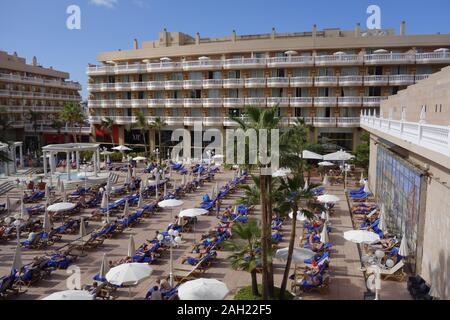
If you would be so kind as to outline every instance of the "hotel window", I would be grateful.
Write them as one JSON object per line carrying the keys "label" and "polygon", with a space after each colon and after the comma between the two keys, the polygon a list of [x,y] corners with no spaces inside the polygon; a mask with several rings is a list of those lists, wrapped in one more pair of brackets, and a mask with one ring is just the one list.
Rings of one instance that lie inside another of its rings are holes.
{"label": "hotel window", "polygon": [[233,70],[228,72],[228,77],[231,79],[239,79],[241,78],[240,71],[238,70]]}
{"label": "hotel window", "polygon": [[250,76],[248,77],[253,78],[263,78],[264,76],[264,70],[263,70],[257,69],[259,70],[251,70],[250,72]]}
{"label": "hotel window", "polygon": [[208,98],[220,98],[220,90],[216,89],[212,89],[208,90]]}
{"label": "hotel window", "polygon": [[202,97],[202,90],[190,90],[189,95],[190,98],[194,99],[198,99]]}
{"label": "hotel window", "polygon": [[286,97],[287,95],[287,90],[286,90],[283,88],[273,88],[272,91],[272,97]]}
{"label": "hotel window", "polygon": [[163,91],[155,91],[154,94],[154,98],[157,99],[164,99],[165,97],[165,92]]}
{"label": "hotel window", "polygon": [[222,72],[220,71],[209,71],[208,74],[208,79],[222,79]]}
{"label": "hotel window", "polygon": [[295,88],[295,97],[308,97],[310,96],[309,89],[310,88]]}
{"label": "hotel window", "polygon": [[132,98],[132,92],[126,92],[126,98],[127,100],[131,100]]}
{"label": "hotel window", "polygon": [[358,75],[359,71],[358,67],[343,67],[341,71],[341,76],[353,76]]}
{"label": "hotel window", "polygon": [[350,88],[344,87],[346,88],[341,88],[341,96],[344,97],[350,97],[359,96],[359,90],[356,88]]}
{"label": "hotel window", "polygon": [[368,75],[383,75],[383,67],[381,66],[376,66],[374,67],[368,67],[367,72]]}
{"label": "hotel window", "polygon": [[155,74],[154,77],[155,81],[164,81],[165,79],[165,78],[164,74]]}
{"label": "hotel window", "polygon": [[229,97],[232,98],[239,98],[243,96],[243,94],[242,89],[230,89],[229,92]]}
{"label": "hotel window", "polygon": [[231,116],[237,117],[240,116],[240,109],[234,109],[232,108],[228,110],[228,114]]}
{"label": "hotel window", "polygon": [[295,117],[309,117],[310,113],[310,111],[308,109],[304,108],[295,108]]}
{"label": "hotel window", "polygon": [[249,97],[264,97],[264,89],[260,88],[253,88],[249,90],[250,94]]}
{"label": "hotel window", "polygon": [[115,83],[115,76],[108,76],[108,83]]}
{"label": "hotel window", "polygon": [[376,97],[381,96],[381,87],[366,87],[366,94],[371,97],[376,96]]}
{"label": "hotel window", "polygon": [[194,117],[201,117],[203,116],[202,111],[201,109],[197,108],[192,108],[191,111],[191,116]]}
{"label": "hotel window", "polygon": [[293,69],[293,76],[296,77],[306,77],[310,76],[310,69],[306,68],[295,68],[297,69]]}
{"label": "hotel window", "polygon": [[203,79],[202,74],[201,72],[190,72],[189,75],[189,79],[192,80],[201,80]]}
{"label": "hotel window", "polygon": [[284,78],[286,74],[285,69],[275,69],[273,70],[272,71],[272,77],[277,77]]}
{"label": "hotel window", "polygon": [[142,99],[140,100],[144,99],[144,92],[140,91],[138,93],[138,99]]}
{"label": "hotel window", "polygon": [[408,70],[407,66],[393,66],[391,70],[391,74],[394,75],[404,75],[408,74]]}
{"label": "hotel window", "polygon": [[208,116],[213,117],[220,117],[221,115],[221,111],[217,108],[212,108],[208,110]]}
{"label": "hotel window", "polygon": [[432,67],[427,65],[427,66],[420,65],[416,67],[416,74],[420,75],[427,74],[431,74],[433,73],[433,69]]}
{"label": "hotel window", "polygon": [[319,76],[333,76],[335,75],[334,68],[319,68]]}
{"label": "hotel window", "polygon": [[183,74],[181,73],[174,73],[171,75],[171,79],[174,80],[183,80]]}
{"label": "hotel window", "polygon": [[335,89],[333,88],[326,88],[320,87],[322,88],[318,88],[318,96],[321,97],[328,97],[335,96]]}
{"label": "hotel window", "polygon": [[265,53],[257,52],[258,53],[253,53],[253,57],[256,58],[264,58],[266,56]]}
{"label": "hotel window", "polygon": [[130,82],[130,76],[129,75],[125,75],[124,77],[123,75],[123,82],[128,83]]}
{"label": "hotel window", "polygon": [[146,80],[144,80],[144,75],[143,74],[139,74],[138,77],[138,82],[142,82]]}
{"label": "hotel window", "polygon": [[173,92],[173,98],[176,99],[182,99],[183,97],[183,92],[178,90],[174,91]]}

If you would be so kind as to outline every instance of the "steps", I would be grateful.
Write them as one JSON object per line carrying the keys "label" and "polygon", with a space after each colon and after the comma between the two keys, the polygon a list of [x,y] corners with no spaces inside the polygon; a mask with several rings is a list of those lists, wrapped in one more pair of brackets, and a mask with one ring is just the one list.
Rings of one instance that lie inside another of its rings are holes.
{"label": "steps", "polygon": [[6,193],[15,188],[15,186],[12,182],[8,181],[1,184],[0,185],[0,195],[2,195]]}

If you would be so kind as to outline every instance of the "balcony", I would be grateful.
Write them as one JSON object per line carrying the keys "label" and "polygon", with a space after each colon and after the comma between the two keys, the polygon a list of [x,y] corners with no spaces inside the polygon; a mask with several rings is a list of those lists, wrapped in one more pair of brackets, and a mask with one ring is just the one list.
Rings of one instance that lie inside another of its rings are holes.
{"label": "balcony", "polygon": [[4,81],[18,83],[22,83],[42,85],[46,86],[55,87],[60,87],[72,89],[77,90],[81,90],[81,86],[79,83],[71,81],[54,80],[50,80],[36,77],[28,77],[12,74],[0,73],[0,81]]}
{"label": "balcony", "polygon": [[237,107],[243,107],[245,103],[244,98],[225,98],[223,99],[224,107],[232,108]]}
{"label": "balcony", "polygon": [[389,82],[389,76],[385,75],[372,75],[368,76],[364,76],[364,85],[373,86],[387,86]]}
{"label": "balcony", "polygon": [[24,127],[25,131],[29,132],[33,132],[38,131],[36,132],[55,133],[69,133],[86,134],[90,134],[91,132],[91,127],[73,127],[65,126],[59,129],[59,130],[52,127],[53,126],[45,125],[38,125],[35,129],[33,125],[29,124],[25,124]]}
{"label": "balcony", "polygon": [[442,51],[444,52],[421,53],[416,54],[416,63],[419,64],[441,63],[445,64],[450,63],[450,52],[446,51]]}
{"label": "balcony", "polygon": [[360,117],[338,117],[337,120],[337,126],[340,127],[347,127],[345,128],[352,127],[360,127]]}
{"label": "balcony", "polygon": [[[24,108],[23,106],[9,106],[1,105],[0,108],[0,110],[4,116],[4,113],[21,113],[28,109]],[[32,106],[31,108],[33,108]]]}
{"label": "balcony", "polygon": [[126,74],[141,73],[146,71],[146,66],[145,64],[135,63],[133,64],[119,64],[115,66],[114,71],[115,73],[120,74]]}
{"label": "balcony", "polygon": [[223,124],[223,117],[204,117],[203,120],[203,124],[206,126],[222,126]]}
{"label": "balcony", "polygon": [[363,57],[359,55],[355,54],[339,54],[335,55],[330,55],[316,56],[314,60],[315,60],[315,65],[320,66],[334,66],[357,65],[362,65],[363,63]]}
{"label": "balcony", "polygon": [[166,125],[173,126],[183,126],[184,124],[184,122],[183,117],[178,116],[178,117],[171,116],[169,117],[165,117],[163,120],[168,124]]}
{"label": "balcony", "polygon": [[[228,127],[238,127],[239,125],[239,124],[227,117],[226,116],[223,120],[223,126]],[[243,119],[244,119],[244,117],[240,117]]]}
{"label": "balcony", "polygon": [[175,99],[171,98],[169,99],[165,99],[165,106],[171,108],[179,107],[183,107],[184,103],[184,100],[182,99]]}
{"label": "balcony", "polygon": [[415,61],[415,56],[414,54],[406,53],[383,53],[379,54],[366,54],[364,57],[364,63],[367,65],[373,65],[394,64],[413,64]]}
{"label": "balcony", "polygon": [[186,61],[182,63],[183,70],[188,71],[204,70],[208,70],[221,69],[222,65],[222,61],[220,60],[199,60],[197,61]]}
{"label": "balcony", "polygon": [[248,97],[250,98],[245,98],[245,104],[246,106],[250,106],[265,107],[266,105],[266,98],[262,97]]}
{"label": "balcony", "polygon": [[379,107],[382,100],[388,99],[386,98],[388,97],[375,96],[373,97],[363,97],[363,106],[366,107]]}
{"label": "balcony", "polygon": [[0,97],[26,98],[40,98],[44,99],[61,100],[78,101],[82,100],[80,96],[68,95],[60,94],[56,94],[45,92],[22,91],[10,90],[0,90]]}
{"label": "balcony", "polygon": [[336,106],[337,104],[337,97],[315,97],[314,100],[314,106],[323,107],[327,107]]}
{"label": "balcony", "polygon": [[203,88],[208,89],[215,89],[222,88],[222,79],[206,79],[204,80],[203,81]]}
{"label": "balcony", "polygon": [[179,90],[183,89],[183,81],[181,80],[170,80],[165,82],[165,89],[168,90]]}
{"label": "balcony", "polygon": [[[446,126],[433,125],[424,123],[400,121],[387,119],[364,115],[361,118],[360,124],[362,128],[376,134],[380,132],[384,134],[398,139],[398,144],[405,148],[407,143],[414,144],[418,149],[422,148],[427,149],[419,152],[423,156],[428,157],[432,156],[429,152],[429,150],[440,154],[446,157],[450,157],[450,128]],[[401,145],[403,143],[405,146]]]}
{"label": "balcony", "polygon": [[115,102],[115,107],[118,108],[130,108],[132,105],[132,101],[134,100],[128,99],[119,99],[115,100],[110,100]]}
{"label": "balcony", "polygon": [[285,107],[289,106],[289,97],[269,97],[271,98],[267,98],[267,104],[269,107],[273,107],[277,106],[281,107]]}
{"label": "balcony", "polygon": [[318,127],[336,127],[337,125],[337,119],[333,117],[314,117],[313,120],[313,126]]}
{"label": "balcony", "polygon": [[89,116],[88,121],[90,122],[88,123],[95,124],[101,124],[104,117],[100,116]]}
{"label": "balcony", "polygon": [[392,85],[411,85],[415,83],[415,79],[414,75],[390,75],[389,78],[389,84]]}
{"label": "balcony", "polygon": [[338,84],[338,77],[334,76],[318,76],[314,78],[315,86],[320,87],[330,87],[337,86]]}
{"label": "balcony", "polygon": [[134,108],[147,108],[149,104],[147,99],[134,99],[132,100],[131,101],[131,107]]}
{"label": "balcony", "polygon": [[248,88],[265,88],[266,86],[266,78],[246,78],[245,81],[245,87]]}
{"label": "balcony", "polygon": [[354,96],[355,97],[339,97],[338,100],[338,106],[343,107],[350,107],[361,106],[362,104],[362,97],[358,97]]}
{"label": "balcony", "polygon": [[305,76],[301,76],[299,77],[291,77],[290,80],[290,86],[293,87],[312,87],[313,85],[313,77]]}
{"label": "balcony", "polygon": [[148,82],[147,83],[147,88],[150,90],[164,90],[165,88],[165,81],[150,81]]}
{"label": "balcony", "polygon": [[415,77],[415,83],[419,82],[420,81],[424,80],[430,77],[430,75],[428,74],[416,74]]}
{"label": "balcony", "polygon": [[289,78],[281,77],[273,77],[267,79],[267,86],[272,88],[289,87]]}
{"label": "balcony", "polygon": [[258,68],[265,68],[266,64],[266,59],[264,58],[238,58],[236,59],[229,59],[224,61],[223,68],[226,69],[239,69]]}
{"label": "balcony", "polygon": [[312,125],[313,123],[313,118],[311,117],[290,117],[289,119],[289,123],[290,125],[294,125],[297,121],[298,120],[302,120],[308,125]]}
{"label": "balcony", "polygon": [[297,67],[302,66],[313,66],[314,64],[314,58],[311,56],[288,56],[284,57],[276,57],[267,59],[267,63],[268,67],[275,68]]}
{"label": "balcony", "polygon": [[243,88],[244,86],[244,79],[224,79],[223,82],[223,87],[226,88]]}
{"label": "balcony", "polygon": [[131,83],[127,82],[119,82],[115,83],[115,90],[118,91],[126,91],[131,90]]}
{"label": "balcony", "polygon": [[147,71],[150,72],[165,72],[178,71],[182,71],[183,69],[182,63],[180,62],[161,61],[161,62],[147,64]]}
{"label": "balcony", "polygon": [[362,86],[363,84],[363,76],[353,75],[349,76],[340,76],[339,79],[339,85],[342,86]]}
{"label": "balcony", "polygon": [[97,84],[89,84],[88,87],[88,91],[93,92],[110,91],[114,91],[115,89],[115,83],[99,83]]}
{"label": "balcony", "polygon": [[104,65],[100,66],[93,66],[87,67],[87,74],[90,76],[101,75],[105,75],[114,74],[114,66]]}
{"label": "balcony", "polygon": [[183,88],[186,89],[202,89],[203,85],[203,81],[201,80],[185,80],[183,83]]}
{"label": "balcony", "polygon": [[135,116],[115,116],[117,117],[112,117],[116,123],[120,125],[121,124],[132,124],[137,122],[137,120]]}
{"label": "balcony", "polygon": [[131,90],[136,91],[143,91],[147,90],[147,82],[132,82],[131,85]]}
{"label": "balcony", "polygon": [[186,98],[188,99],[184,99],[184,107],[191,107],[189,108],[196,107],[202,107],[202,99],[200,98]]}
{"label": "balcony", "polygon": [[152,108],[161,107],[165,107],[165,101],[167,100],[163,99],[149,99],[148,102],[149,107],[154,107]]}
{"label": "balcony", "polygon": [[204,107],[213,108],[218,108],[222,107],[222,102],[223,104],[222,98],[203,98],[203,105]]}
{"label": "balcony", "polygon": [[311,97],[291,97],[290,100],[290,106],[293,107],[311,107],[313,104],[313,98]]}
{"label": "balcony", "polygon": [[192,126],[196,123],[202,124],[203,118],[204,117],[184,117],[184,125],[187,126]]}

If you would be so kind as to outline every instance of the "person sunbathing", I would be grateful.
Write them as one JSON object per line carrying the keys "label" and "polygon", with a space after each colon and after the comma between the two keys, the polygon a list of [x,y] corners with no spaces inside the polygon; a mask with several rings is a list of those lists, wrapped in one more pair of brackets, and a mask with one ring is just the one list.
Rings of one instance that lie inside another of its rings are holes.
{"label": "person sunbathing", "polygon": [[181,263],[184,264],[187,262],[192,265],[194,265],[198,263],[201,259],[210,253],[211,249],[211,247],[209,247],[199,251],[199,253],[192,257],[193,256],[185,256],[181,258]]}
{"label": "person sunbathing", "polygon": [[385,249],[389,249],[393,247],[397,242],[394,236],[391,238],[384,238],[377,241],[371,244],[370,245],[371,248],[375,250],[379,249],[381,250]]}

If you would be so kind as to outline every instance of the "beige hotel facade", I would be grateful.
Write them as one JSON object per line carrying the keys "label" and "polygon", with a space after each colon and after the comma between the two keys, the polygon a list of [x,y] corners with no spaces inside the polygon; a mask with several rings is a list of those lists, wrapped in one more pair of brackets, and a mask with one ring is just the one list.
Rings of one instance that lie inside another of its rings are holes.
{"label": "beige hotel facade", "polygon": [[[158,116],[166,122],[162,140],[167,142],[173,129],[182,127],[191,129],[195,121],[201,121],[204,127],[225,129],[236,125],[228,119],[229,115],[242,116],[246,104],[263,108],[278,105],[285,124],[289,124],[297,117],[303,117],[314,129],[309,133],[313,142],[324,142],[351,150],[357,146],[360,140],[360,115],[362,109],[378,110],[382,101],[401,90],[424,79],[450,64],[450,35],[406,35],[406,24],[402,23],[398,35],[393,29],[379,30],[362,30],[358,24],[354,30],[326,29],[319,31],[315,25],[310,32],[278,33],[274,30],[269,34],[247,35],[238,36],[234,30],[230,36],[219,38],[205,38],[197,34],[192,36],[179,32],[161,31],[157,40],[145,41],[141,45],[135,39],[132,49],[98,53],[99,64],[87,66],[89,119],[93,127],[93,135],[97,142],[129,144],[139,146],[143,140],[136,126],[135,110],[142,110],[150,124]],[[113,119],[115,126],[107,131],[101,122],[107,118]],[[148,140],[155,148],[155,132],[150,130]]]}
{"label": "beige hotel facade", "polygon": [[[27,63],[26,59],[18,56],[17,53],[10,54],[0,50],[0,115],[3,127],[1,135],[2,141],[23,141],[26,149],[36,150],[38,142],[43,143],[64,142],[64,139],[70,139],[71,134],[74,130],[89,138],[90,130],[89,125],[83,128],[71,128],[64,124],[62,128],[56,129],[54,124],[65,104],[71,102],[80,103],[82,97],[79,93],[81,86],[78,82],[70,81],[69,73],[41,66],[35,56],[31,63]],[[30,110],[36,114],[36,118],[30,118]]]}

